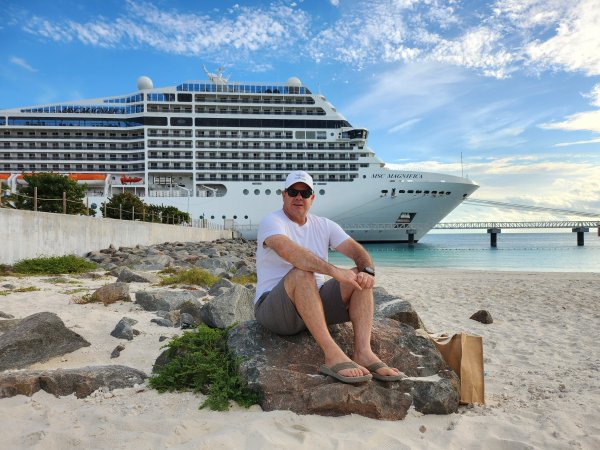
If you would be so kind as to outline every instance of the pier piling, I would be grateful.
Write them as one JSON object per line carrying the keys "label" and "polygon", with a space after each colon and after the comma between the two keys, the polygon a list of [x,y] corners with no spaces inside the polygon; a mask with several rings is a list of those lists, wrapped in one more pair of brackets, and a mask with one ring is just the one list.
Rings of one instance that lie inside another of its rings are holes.
{"label": "pier piling", "polygon": [[405,230],[408,235],[408,244],[409,246],[413,246],[415,245],[415,241],[414,239],[416,232],[416,230],[414,229],[410,229],[410,228]]}
{"label": "pier piling", "polygon": [[490,243],[491,247],[497,247],[497,234],[501,234],[501,229],[499,228],[490,228],[486,230],[489,235],[490,233]]}
{"label": "pier piling", "polygon": [[589,232],[589,228],[587,227],[574,227],[576,228],[572,228],[572,232],[576,232],[577,234],[577,246],[584,246],[584,234],[585,232]]}

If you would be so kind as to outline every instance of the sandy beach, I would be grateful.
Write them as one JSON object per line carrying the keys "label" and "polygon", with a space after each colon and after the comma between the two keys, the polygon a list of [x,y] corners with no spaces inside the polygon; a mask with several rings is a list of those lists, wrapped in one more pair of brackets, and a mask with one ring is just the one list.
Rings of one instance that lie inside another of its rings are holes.
{"label": "sandy beach", "polygon": [[[77,449],[162,448],[193,449],[334,448],[338,449],[479,448],[483,449],[560,448],[600,449],[600,352],[596,337],[600,326],[600,273],[577,273],[490,272],[458,270],[380,268],[376,281],[390,292],[410,301],[430,331],[464,331],[484,336],[486,406],[462,406],[457,414],[445,416],[422,415],[411,409],[405,420],[396,422],[377,421],[356,415],[341,417],[301,416],[287,411],[263,412],[257,405],[247,410],[234,405],[228,413],[197,409],[204,397],[190,393],[160,394],[144,385],[110,392],[97,391],[83,400],[71,396],[58,398],[43,392],[0,400],[0,440],[3,448]],[[182,330],[161,327],[149,321],[156,316],[130,303],[77,305],[73,299],[115,280],[109,277],[94,280],[69,276],[67,284],[48,277],[0,277],[0,286],[9,282],[17,288],[35,286],[41,290],[0,296],[0,311],[22,318],[36,312],[52,311],[93,345],[30,367],[37,369],[69,368],[105,364],[122,364],[148,372],[161,350],[160,336],[175,336]],[[132,341],[117,340],[108,334],[123,316],[134,318],[141,333]],[[487,326],[469,319],[470,315],[481,308],[489,311],[495,322]],[[110,359],[110,352],[120,343],[126,345],[119,358]],[[147,284],[131,283],[131,292],[147,288]]]}

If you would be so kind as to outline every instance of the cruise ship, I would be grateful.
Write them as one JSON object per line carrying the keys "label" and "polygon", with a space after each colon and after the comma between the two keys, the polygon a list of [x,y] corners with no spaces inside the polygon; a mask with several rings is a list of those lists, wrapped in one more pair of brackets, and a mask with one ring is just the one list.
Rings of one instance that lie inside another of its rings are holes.
{"label": "cruise ship", "polygon": [[313,176],[316,196],[311,212],[335,220],[355,239],[362,242],[416,242],[479,187],[467,178],[435,173],[388,169],[368,146],[368,130],[352,126],[322,94],[313,92],[295,76],[282,83],[229,82],[220,69],[213,74],[205,69],[208,78],[204,81],[188,81],[175,86],[155,88],[150,78],[142,75],[137,81],[137,90],[127,95],[63,102],[53,104],[0,110],[0,180],[14,191],[23,180],[23,173],[50,172],[65,174],[85,185],[90,206],[99,204],[117,193],[130,192],[142,198],[145,203],[172,206],[189,213],[193,220],[220,224],[238,230],[246,238],[255,238],[258,224],[267,213],[281,207],[281,191],[287,174],[293,170],[305,170]]}

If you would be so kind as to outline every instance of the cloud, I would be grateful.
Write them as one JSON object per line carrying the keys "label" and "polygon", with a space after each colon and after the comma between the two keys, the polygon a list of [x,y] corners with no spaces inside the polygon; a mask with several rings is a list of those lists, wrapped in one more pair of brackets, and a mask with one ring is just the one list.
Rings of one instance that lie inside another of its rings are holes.
{"label": "cloud", "polygon": [[562,68],[568,71],[581,71],[590,76],[600,76],[600,0],[584,0],[577,2],[573,2],[573,7],[567,11],[564,17],[557,21],[557,29],[555,35],[546,40],[538,39],[528,44],[525,48],[526,53],[529,57],[531,63],[537,64],[541,67]]}
{"label": "cloud", "polygon": [[147,46],[166,53],[188,55],[219,56],[219,60],[233,60],[249,53],[260,51],[267,54],[271,54],[292,45],[300,39],[305,39],[305,33],[308,26],[308,15],[300,10],[279,4],[263,7],[253,8],[239,6],[216,18],[207,15],[191,13],[181,13],[175,10],[162,10],[150,3],[128,0],[126,4],[126,11],[111,19],[101,17],[87,22],[78,22],[71,20],[54,23],[37,16],[32,17],[23,28],[26,32],[57,41],[68,42],[78,41],[86,45],[108,48],[135,48]]}
{"label": "cloud", "polygon": [[402,131],[408,130],[412,128],[423,119],[421,118],[414,118],[397,125],[393,127],[388,130],[388,133],[392,134],[397,132]]}
{"label": "cloud", "polygon": [[340,0],[329,0],[331,4],[332,5],[337,7],[338,5],[339,7]]}
{"label": "cloud", "polygon": [[12,56],[8,59],[11,63],[21,67],[31,72],[36,72],[39,71],[30,65],[22,58],[14,56]]}
{"label": "cloud", "polygon": [[[447,163],[436,161],[426,161],[404,164],[386,164],[387,167],[402,170],[426,171],[459,175],[463,172],[481,186],[473,195],[473,199],[481,199],[586,212],[600,212],[600,155],[583,153],[557,155],[552,154],[522,157],[483,158],[465,161],[462,167],[459,161]],[[542,220],[546,218],[562,219],[557,214],[500,209],[463,204],[444,221],[527,220]]]}
{"label": "cloud", "polygon": [[[570,131],[591,131],[596,133],[600,133],[600,109],[592,111],[588,111],[577,113],[567,116],[565,120],[560,122],[554,122],[541,124],[540,127],[544,129],[552,129]],[[596,84],[589,93],[582,95],[585,97],[590,99],[593,106],[600,106],[600,84]],[[596,139],[589,141],[579,141],[575,144],[584,143],[595,143]],[[572,143],[565,145],[574,145]]]}

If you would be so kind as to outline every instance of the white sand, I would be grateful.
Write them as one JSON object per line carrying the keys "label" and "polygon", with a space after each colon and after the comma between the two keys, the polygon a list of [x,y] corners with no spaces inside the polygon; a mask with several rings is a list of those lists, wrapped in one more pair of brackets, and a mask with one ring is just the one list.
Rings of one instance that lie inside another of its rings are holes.
{"label": "white sand", "polygon": [[[600,448],[600,355],[598,333],[600,329],[600,274],[497,272],[389,269],[379,268],[378,283],[411,302],[429,328],[435,331],[466,331],[484,336],[487,405],[461,408],[459,413],[446,416],[424,416],[411,409],[405,420],[396,422],[377,421],[356,415],[343,417],[300,416],[287,411],[263,412],[257,405],[247,410],[236,406],[224,413],[197,409],[204,396],[189,394],[159,394],[145,386],[108,392],[97,392],[83,400],[72,396],[57,398],[41,391],[32,397],[19,396],[0,400],[0,445],[5,449],[134,448],[152,449],[167,448],[203,449],[322,448],[350,449],[457,448],[507,449],[536,448]],[[19,287],[37,285],[43,290],[0,296],[0,310],[21,318],[35,312],[50,311],[57,313],[68,326],[91,342],[92,346],[32,367],[45,369],[103,364],[124,364],[148,372],[160,350],[159,335],[172,336],[180,331],[150,324],[154,314],[142,311],[133,304],[99,305],[77,305],[66,291],[78,288],[93,289],[114,280],[78,280],[83,285],[47,283],[44,278],[16,278],[3,277],[0,284],[13,283]],[[130,342],[109,337],[109,333],[123,316],[134,318],[142,334]],[[488,309],[494,318],[494,324],[484,325],[468,319],[477,309]],[[120,342],[127,346],[118,359],[110,359],[109,354]],[[132,291],[145,288],[143,284],[132,284]]]}

